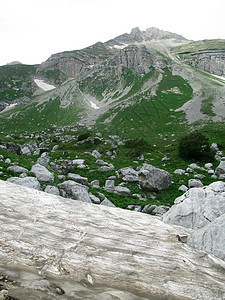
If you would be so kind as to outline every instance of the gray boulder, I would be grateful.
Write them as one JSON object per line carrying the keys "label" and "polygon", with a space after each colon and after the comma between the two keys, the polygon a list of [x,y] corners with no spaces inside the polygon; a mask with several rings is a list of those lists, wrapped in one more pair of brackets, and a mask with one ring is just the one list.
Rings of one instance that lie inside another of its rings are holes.
{"label": "gray boulder", "polygon": [[99,180],[95,180],[91,181],[90,185],[94,188],[99,188],[100,187],[99,184]]}
{"label": "gray boulder", "polygon": [[215,174],[218,175],[225,174],[225,161],[221,161],[219,165],[216,169]]}
{"label": "gray boulder", "polygon": [[40,184],[37,179],[38,178],[32,177],[27,176],[27,177],[22,178],[18,177],[12,177],[6,180],[9,182],[24,186],[35,189],[40,190],[41,190],[41,188]]}
{"label": "gray boulder", "polygon": [[33,167],[32,165],[31,172],[34,173],[38,180],[45,182],[53,183],[54,181],[54,174],[50,172],[46,169],[47,168],[39,164],[35,164]]}
{"label": "gray boulder", "polygon": [[204,188],[192,188],[186,192],[183,196],[179,197],[175,200],[174,205],[170,208],[168,212],[164,214],[163,219],[165,222],[178,225],[183,226],[187,228],[198,229],[202,228],[210,223],[220,216],[225,213],[225,182],[215,182]]}
{"label": "gray boulder", "polygon": [[44,192],[55,195],[59,196],[60,194],[59,189],[57,187],[53,186],[47,185],[44,191]]}
{"label": "gray boulder", "polygon": [[90,154],[97,159],[101,157],[101,155],[98,150],[92,150],[94,151]]}
{"label": "gray boulder", "polygon": [[169,187],[172,179],[172,175],[166,171],[155,167],[151,165],[147,164],[143,164],[143,166],[139,172],[138,175],[139,182],[142,188],[146,190],[155,192],[166,189]]}
{"label": "gray boulder", "polygon": [[113,192],[115,187],[114,184],[115,183],[114,180],[106,180],[104,189],[107,191],[112,192]]}
{"label": "gray boulder", "polygon": [[205,227],[195,231],[187,238],[187,244],[199,250],[201,250],[210,253],[223,260],[225,260],[224,242],[225,238],[225,214],[223,214],[212,222],[205,226]]}
{"label": "gray boulder", "polygon": [[156,206],[152,211],[152,213],[156,215],[157,216],[161,216],[165,214],[170,208],[169,206],[159,205],[161,206]]}
{"label": "gray boulder", "polygon": [[6,169],[9,170],[13,171],[17,173],[21,173],[19,174],[24,173],[28,173],[28,170],[25,168],[18,166],[11,166]]}
{"label": "gray boulder", "polygon": [[21,154],[26,155],[31,155],[31,153],[30,149],[26,146],[22,146],[21,150]]}
{"label": "gray boulder", "polygon": [[125,167],[127,168],[122,168],[118,170],[118,174],[119,178],[121,178],[123,181],[128,182],[138,182],[138,172],[136,171],[131,167]]}
{"label": "gray boulder", "polygon": [[79,200],[83,202],[86,202],[91,203],[91,200],[88,193],[88,187],[71,180],[69,180],[57,185],[59,186],[58,187],[63,190],[64,194],[65,192],[65,196],[70,197],[75,200]]}
{"label": "gray boulder", "polygon": [[43,152],[45,153],[42,153],[41,157],[37,159],[37,163],[40,163],[38,164],[42,165],[47,168],[48,166],[48,165],[50,158],[48,155],[48,152]]}
{"label": "gray boulder", "polygon": [[106,198],[99,204],[102,205],[109,207],[116,207],[111,201]]}
{"label": "gray boulder", "polygon": [[100,199],[91,193],[89,193],[89,198],[90,196],[91,201],[97,204],[101,204],[99,203],[101,202]]}
{"label": "gray boulder", "polygon": [[102,172],[113,171],[114,170],[114,166],[110,164],[109,166],[101,166],[98,170]]}
{"label": "gray boulder", "polygon": [[188,182],[188,187],[190,188],[203,187],[203,185],[201,181],[197,179],[190,179]]}
{"label": "gray boulder", "polygon": [[115,193],[120,194],[126,196],[130,196],[130,189],[129,189],[126,187],[120,186],[116,186],[114,190]]}
{"label": "gray boulder", "polygon": [[74,180],[76,182],[80,183],[84,185],[87,185],[88,183],[88,178],[80,176],[79,174],[68,173],[67,175],[69,179]]}

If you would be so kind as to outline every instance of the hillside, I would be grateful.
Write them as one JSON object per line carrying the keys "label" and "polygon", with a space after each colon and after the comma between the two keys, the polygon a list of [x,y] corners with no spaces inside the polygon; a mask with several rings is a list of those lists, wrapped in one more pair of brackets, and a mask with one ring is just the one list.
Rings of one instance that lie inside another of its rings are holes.
{"label": "hillside", "polygon": [[[124,208],[133,205],[132,209],[143,209],[146,204],[171,206],[176,198],[182,193],[178,188],[183,184],[188,186],[188,180],[200,175],[204,184],[208,184],[216,180],[215,173],[225,149],[224,134],[225,103],[224,56],[225,40],[196,41],[189,41],[179,35],[153,28],[142,31],[138,28],[133,28],[130,34],[123,34],[104,43],[99,42],[84,49],[53,54],[47,61],[37,66],[14,65],[0,67],[1,92],[0,99],[3,109],[0,114],[1,139],[0,155],[4,156],[0,164],[1,170],[0,178],[4,180],[19,174],[6,169],[12,165],[17,164],[26,168],[32,176],[31,168],[44,152],[48,152],[49,160],[47,167],[55,176],[54,187],[68,179],[68,173],[72,172],[88,179],[88,184],[96,178],[100,183],[99,188],[91,187],[91,192],[96,196],[102,192],[114,205]],[[213,166],[209,173],[204,166],[206,162],[197,162],[202,170],[187,171],[190,164],[197,161],[184,161],[178,153],[179,139],[194,129],[200,130],[209,140],[210,144],[217,143],[217,158],[212,161]],[[138,173],[144,162],[167,171],[173,175],[173,182],[168,189],[152,194],[142,190],[138,183],[125,183],[117,176],[120,168],[131,167]],[[107,180],[114,180],[116,187],[121,185],[130,189],[130,195],[126,196],[108,192],[104,188]],[[84,167],[79,167],[72,162],[77,159],[85,161]],[[176,168],[185,170],[181,175],[174,174]],[[108,170],[99,172],[100,164]],[[46,189],[46,183],[41,182],[41,189]],[[96,150],[100,157],[92,155]],[[12,162],[4,162],[8,157]],[[143,196],[147,202],[142,201]]]}

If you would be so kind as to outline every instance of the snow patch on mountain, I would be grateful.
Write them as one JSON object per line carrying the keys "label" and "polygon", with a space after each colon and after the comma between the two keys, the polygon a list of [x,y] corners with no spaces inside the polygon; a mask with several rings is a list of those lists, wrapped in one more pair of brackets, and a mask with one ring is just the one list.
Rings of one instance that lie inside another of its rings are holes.
{"label": "snow patch on mountain", "polygon": [[34,79],[34,81],[38,86],[40,88],[45,91],[47,91],[55,89],[55,86],[45,83],[43,80],[38,79]]}

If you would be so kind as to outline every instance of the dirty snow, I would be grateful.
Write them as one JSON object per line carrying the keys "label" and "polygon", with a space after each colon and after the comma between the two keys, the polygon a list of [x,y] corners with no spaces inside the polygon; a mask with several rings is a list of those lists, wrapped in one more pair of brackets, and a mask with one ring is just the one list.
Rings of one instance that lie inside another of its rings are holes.
{"label": "dirty snow", "polygon": [[18,104],[16,103],[12,103],[14,104],[11,104],[6,107],[5,108],[5,109],[1,111],[2,112],[0,113],[5,112],[9,110]]}
{"label": "dirty snow", "polygon": [[35,79],[34,80],[34,81],[42,90],[47,91],[55,89],[55,86],[45,83],[43,80]]}
{"label": "dirty snow", "polygon": [[98,107],[95,103],[90,100],[89,100],[92,108],[97,109],[101,108],[99,107]]}

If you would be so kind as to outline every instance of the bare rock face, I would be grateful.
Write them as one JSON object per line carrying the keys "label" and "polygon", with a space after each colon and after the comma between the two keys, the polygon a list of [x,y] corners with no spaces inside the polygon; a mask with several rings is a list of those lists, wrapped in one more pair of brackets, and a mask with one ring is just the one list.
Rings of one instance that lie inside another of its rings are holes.
{"label": "bare rock face", "polygon": [[225,250],[224,246],[225,236],[225,214],[223,214],[223,215],[213,221],[203,228],[200,229],[195,231],[188,237],[187,242],[189,245],[199,250],[202,250],[206,252],[211,253],[217,257],[218,257],[225,261]]}
{"label": "bare rock face", "polygon": [[225,183],[221,181],[213,183],[206,187],[198,188],[192,188],[183,195],[175,200],[174,204],[166,214],[164,214],[163,219],[166,222],[194,229],[199,229],[209,224],[213,221],[220,216],[225,213]]}
{"label": "bare rock face", "polygon": [[0,222],[0,272],[7,274],[16,279],[18,283],[14,290],[16,297],[20,299],[58,299],[60,294],[60,299],[90,299],[103,300],[107,299],[132,300],[140,299],[163,300],[171,299],[176,300],[200,299],[205,300],[211,299],[218,300],[224,299],[225,293],[224,277],[225,263],[221,260],[198,251],[178,241],[176,235],[182,236],[190,234],[193,230],[163,223],[160,218],[120,209],[90,204],[63,198],[0,180],[1,195],[0,200],[1,211]]}

